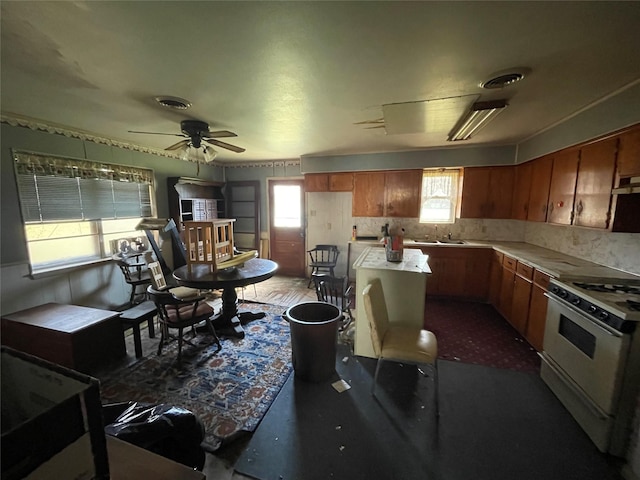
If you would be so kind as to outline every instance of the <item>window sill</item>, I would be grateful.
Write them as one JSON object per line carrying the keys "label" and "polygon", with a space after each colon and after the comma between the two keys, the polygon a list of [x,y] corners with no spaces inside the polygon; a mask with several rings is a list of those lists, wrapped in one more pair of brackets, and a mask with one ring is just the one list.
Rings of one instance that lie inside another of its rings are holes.
{"label": "window sill", "polygon": [[51,277],[92,266],[101,264],[112,261],[111,258],[103,258],[99,259],[95,259],[77,263],[59,266],[44,268],[40,268],[36,270],[31,270],[29,277],[33,279],[37,279]]}

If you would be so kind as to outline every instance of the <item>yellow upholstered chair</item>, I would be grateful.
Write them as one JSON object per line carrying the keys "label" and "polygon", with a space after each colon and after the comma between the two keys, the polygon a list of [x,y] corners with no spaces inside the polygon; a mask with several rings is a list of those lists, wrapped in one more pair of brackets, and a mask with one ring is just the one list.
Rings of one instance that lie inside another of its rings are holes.
{"label": "yellow upholstered chair", "polygon": [[410,327],[402,325],[395,325],[390,322],[383,291],[382,285],[379,279],[374,279],[363,289],[363,301],[371,332],[371,336],[374,352],[377,358],[377,362],[372,389],[374,395],[379,370],[383,360],[388,360],[413,364],[430,364],[433,369],[434,389],[436,416],[439,411],[438,404],[437,339],[433,333],[418,327]]}

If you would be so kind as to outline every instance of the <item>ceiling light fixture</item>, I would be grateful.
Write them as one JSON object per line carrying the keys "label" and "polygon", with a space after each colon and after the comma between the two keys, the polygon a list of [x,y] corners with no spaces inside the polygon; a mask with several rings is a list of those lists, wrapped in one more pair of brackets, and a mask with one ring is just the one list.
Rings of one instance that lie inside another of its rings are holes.
{"label": "ceiling light fixture", "polygon": [[185,161],[194,161],[198,163],[211,163],[217,156],[218,152],[212,147],[205,145],[196,146],[191,142],[190,142],[182,147],[181,146],[180,158]]}
{"label": "ceiling light fixture", "polygon": [[507,105],[506,100],[497,100],[493,101],[475,102],[471,108],[459,121],[451,131],[448,136],[448,141],[459,141],[468,139],[502,111]]}

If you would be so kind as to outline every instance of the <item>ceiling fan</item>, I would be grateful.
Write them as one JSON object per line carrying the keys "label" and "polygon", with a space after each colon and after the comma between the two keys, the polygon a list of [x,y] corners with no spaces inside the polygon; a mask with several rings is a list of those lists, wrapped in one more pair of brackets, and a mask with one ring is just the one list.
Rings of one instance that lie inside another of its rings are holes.
{"label": "ceiling fan", "polygon": [[245,149],[216,139],[218,138],[231,137],[237,137],[235,133],[226,130],[216,131],[210,131],[208,123],[197,120],[183,120],[180,123],[182,133],[166,133],[138,131],[129,131],[129,133],[149,134],[160,135],[169,135],[183,137],[186,138],[166,148],[165,150],[182,150],[187,153],[192,148],[197,151],[202,148],[206,157],[207,151],[207,146],[202,142],[213,145],[238,153],[243,153]]}

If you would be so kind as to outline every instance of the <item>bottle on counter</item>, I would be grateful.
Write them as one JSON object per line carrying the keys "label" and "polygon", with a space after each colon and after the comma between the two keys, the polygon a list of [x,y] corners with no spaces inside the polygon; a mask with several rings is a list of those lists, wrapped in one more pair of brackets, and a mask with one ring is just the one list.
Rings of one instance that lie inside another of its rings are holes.
{"label": "bottle on counter", "polygon": [[357,226],[355,225],[353,225],[352,230],[352,235],[351,239],[352,241],[356,241],[357,237]]}

